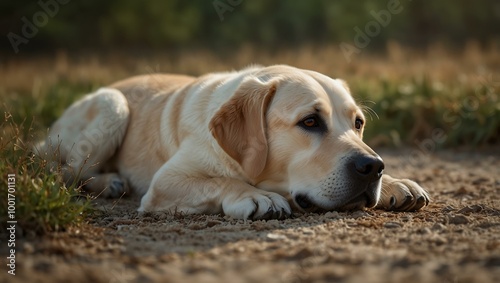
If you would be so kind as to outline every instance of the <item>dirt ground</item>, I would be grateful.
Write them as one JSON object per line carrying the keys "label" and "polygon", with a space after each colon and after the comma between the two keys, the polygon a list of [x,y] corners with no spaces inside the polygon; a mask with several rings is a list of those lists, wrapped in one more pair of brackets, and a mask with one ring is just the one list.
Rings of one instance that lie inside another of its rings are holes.
{"label": "dirt ground", "polygon": [[40,238],[30,238],[23,240],[19,249],[15,276],[8,275],[4,264],[0,282],[236,282],[451,282],[500,282],[500,149],[479,152],[447,151],[430,156],[415,150],[378,151],[386,163],[386,172],[394,176],[414,179],[429,190],[433,199],[430,206],[419,212],[401,213],[370,210],[364,211],[318,214],[296,214],[296,218],[279,221],[238,221],[221,216],[201,215],[187,216],[162,213],[137,216],[138,199],[100,200],[95,202],[95,207],[105,212],[87,225]]}

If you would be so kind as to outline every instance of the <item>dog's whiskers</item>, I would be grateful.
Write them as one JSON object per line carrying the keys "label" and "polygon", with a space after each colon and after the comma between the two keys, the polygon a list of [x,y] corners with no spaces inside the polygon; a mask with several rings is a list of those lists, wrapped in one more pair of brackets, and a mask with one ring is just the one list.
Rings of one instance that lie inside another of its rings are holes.
{"label": "dog's whiskers", "polygon": [[366,100],[367,101],[361,101],[359,102],[359,106],[361,110],[369,115],[371,120],[373,120],[373,116],[375,116],[378,120],[379,118],[379,117],[377,113],[370,107],[365,104],[366,103],[370,103],[375,104],[375,102]]}

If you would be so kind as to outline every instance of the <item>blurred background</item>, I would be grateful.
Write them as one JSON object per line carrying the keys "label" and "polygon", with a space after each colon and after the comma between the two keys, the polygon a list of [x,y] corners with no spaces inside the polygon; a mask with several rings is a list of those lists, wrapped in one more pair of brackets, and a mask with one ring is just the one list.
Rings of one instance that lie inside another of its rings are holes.
{"label": "blurred background", "polygon": [[[393,5],[396,12],[380,33],[371,39],[370,50],[383,50],[389,40],[395,40],[414,48],[425,48],[438,41],[458,49],[471,39],[476,40],[482,45],[488,45],[500,35],[500,3],[495,0],[468,1],[464,0],[426,2],[406,0],[369,0],[357,1],[339,0],[335,1],[321,0],[302,1],[296,0],[283,1],[273,0],[195,0],[187,1],[177,0],[155,1],[113,0],[104,1],[40,0],[36,1],[4,1],[1,5],[1,32],[5,35],[12,32],[22,35],[22,18],[26,17],[31,22],[45,22],[32,18],[37,12],[45,11],[49,18],[30,43],[19,47],[19,52],[49,52],[55,49],[65,49],[69,51],[112,51],[117,49],[140,52],[190,48],[205,48],[213,50],[231,50],[248,44],[272,50],[307,44],[328,44],[353,40],[353,28],[357,26],[363,29],[365,24],[373,20],[372,11],[388,10],[388,6]],[[2,51],[9,52],[13,48],[7,45]]]}
{"label": "blurred background", "polygon": [[188,1],[174,0],[144,1],[122,0],[94,1],[58,0],[23,1],[0,2],[0,95],[5,113],[16,123],[25,123],[24,134],[27,138],[35,132],[44,132],[72,101],[101,86],[132,75],[156,72],[184,73],[196,76],[208,72],[238,69],[253,64],[265,65],[282,63],[314,70],[335,78],[340,77],[348,82],[357,101],[367,109],[368,127],[365,136],[369,144],[376,147],[408,146],[432,151],[441,148],[497,146],[500,139],[500,2],[496,0],[413,1],[407,0],[362,0],[358,1],[298,0],[194,0]]}

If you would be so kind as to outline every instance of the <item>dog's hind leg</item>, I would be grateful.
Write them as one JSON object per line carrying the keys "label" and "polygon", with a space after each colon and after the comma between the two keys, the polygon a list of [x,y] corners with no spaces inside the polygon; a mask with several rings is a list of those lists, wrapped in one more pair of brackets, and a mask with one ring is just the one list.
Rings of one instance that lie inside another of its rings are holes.
{"label": "dog's hind leg", "polygon": [[88,192],[105,197],[118,197],[127,192],[128,188],[126,180],[114,172],[103,172],[109,160],[114,154],[122,142],[127,128],[130,113],[126,98],[120,91],[110,88],[102,88],[94,93],[88,95],[71,105],[56,122],[52,127],[46,141],[40,144],[44,147],[38,150],[42,152],[44,151],[58,152],[63,171],[63,177],[66,183],[71,183],[75,181],[83,182]]}

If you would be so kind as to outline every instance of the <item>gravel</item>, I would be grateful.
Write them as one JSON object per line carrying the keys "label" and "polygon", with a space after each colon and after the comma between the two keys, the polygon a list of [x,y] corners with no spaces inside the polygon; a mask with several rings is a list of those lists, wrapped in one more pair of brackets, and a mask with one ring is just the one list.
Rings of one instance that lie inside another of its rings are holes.
{"label": "gravel", "polygon": [[295,218],[278,221],[237,221],[220,215],[188,215],[160,213],[137,214],[138,199],[125,198],[118,201],[97,200],[95,206],[104,212],[85,225],[65,232],[51,234],[44,237],[20,240],[15,277],[4,272],[0,276],[0,282],[148,282],[415,282],[500,282],[500,165],[498,149],[484,152],[446,151],[431,155],[422,155],[415,166],[408,162],[408,156],[416,157],[411,150],[388,150],[379,152],[385,161],[388,173],[394,176],[414,179],[430,191],[432,198],[431,205],[418,212],[389,212],[374,210],[350,212],[330,212],[323,214],[296,214]]}

